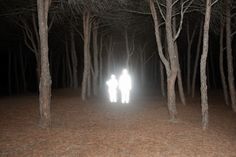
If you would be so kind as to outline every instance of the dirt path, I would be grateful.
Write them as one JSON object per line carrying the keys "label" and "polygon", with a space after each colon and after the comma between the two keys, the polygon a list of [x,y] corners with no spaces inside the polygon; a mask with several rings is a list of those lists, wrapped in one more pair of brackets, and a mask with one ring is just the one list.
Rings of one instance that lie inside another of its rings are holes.
{"label": "dirt path", "polygon": [[213,100],[210,109],[210,128],[204,132],[201,128],[201,122],[199,101],[192,101],[186,107],[178,105],[178,121],[174,123],[169,122],[167,109],[163,100],[159,98],[152,97],[148,98],[142,98],[126,106],[119,104],[112,105],[104,101],[98,100],[92,100],[86,103],[82,103],[79,97],[75,94],[65,94],[61,92],[54,94],[52,102],[52,129],[48,130],[43,130],[38,127],[38,100],[36,96],[25,96],[10,98],[0,98],[0,157],[10,157],[14,156],[21,157],[33,156],[52,157],[59,157],[63,156],[68,157],[114,157],[150,157],[154,156],[167,157],[232,157],[236,156],[236,115],[229,109],[220,104],[221,101]]}

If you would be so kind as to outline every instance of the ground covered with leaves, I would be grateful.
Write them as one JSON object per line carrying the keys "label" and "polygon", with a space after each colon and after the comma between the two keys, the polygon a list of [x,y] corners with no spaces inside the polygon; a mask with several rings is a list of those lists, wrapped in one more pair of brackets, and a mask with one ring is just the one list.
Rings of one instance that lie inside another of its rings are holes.
{"label": "ground covered with leaves", "polygon": [[52,125],[51,129],[43,129],[38,126],[39,114],[38,97],[34,95],[20,96],[0,98],[0,156],[3,157],[36,157],[40,156],[45,157],[113,157],[173,157],[232,157],[236,156],[236,114],[228,107],[224,106],[222,101],[219,96],[212,96],[210,100],[209,116],[209,127],[207,131],[201,130],[201,116],[200,99],[188,100],[187,107],[177,103],[178,115],[177,122],[170,122],[166,105],[165,99],[157,96],[140,96],[127,105],[118,104],[110,104],[104,99],[94,99],[86,102],[82,102],[77,91],[61,90],[53,93],[51,110],[52,116]]}

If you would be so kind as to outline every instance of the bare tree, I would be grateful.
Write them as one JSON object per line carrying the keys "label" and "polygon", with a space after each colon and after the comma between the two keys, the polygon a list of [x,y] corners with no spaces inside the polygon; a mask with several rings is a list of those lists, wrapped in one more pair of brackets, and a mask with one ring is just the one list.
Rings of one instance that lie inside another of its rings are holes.
{"label": "bare tree", "polygon": [[99,56],[98,43],[98,23],[96,19],[93,23],[92,34],[93,32],[93,66],[94,64],[93,69],[93,93],[96,97],[98,90],[98,84],[99,68],[99,64],[98,60]]}
{"label": "bare tree", "polygon": [[228,89],[225,76],[224,69],[224,35],[225,21],[223,19],[223,15],[221,21],[220,36],[220,49],[219,62],[219,66],[221,78],[222,85],[223,89],[224,97],[226,105],[230,105],[228,90]]}
{"label": "bare tree", "polygon": [[71,41],[71,56],[72,64],[72,68],[73,74],[72,72],[73,78],[73,88],[76,88],[74,89],[78,88],[78,71],[77,73],[78,69],[77,71],[78,67],[78,64],[76,51],[75,42],[73,27],[72,27],[70,31]]}
{"label": "bare tree", "polygon": [[91,68],[90,45],[91,27],[91,15],[89,10],[85,10],[83,14],[83,25],[84,43],[84,69],[83,73],[82,88],[81,97],[82,95],[82,100],[86,100],[87,96],[90,95],[90,90]]}
{"label": "bare tree", "polygon": [[203,31],[202,32],[203,28],[203,22],[201,22],[198,36],[198,40],[197,44],[196,55],[194,63],[194,68],[193,72],[192,83],[191,87],[192,91],[191,94],[192,92],[192,99],[195,95],[195,88],[196,82],[197,70],[199,65],[199,61],[201,48],[202,39]]}
{"label": "bare tree", "polygon": [[201,97],[202,115],[202,126],[203,130],[207,129],[208,125],[208,100],[207,87],[207,83],[206,68],[208,52],[209,42],[209,31],[211,15],[211,11],[212,5],[214,5],[218,0],[212,3],[212,1],[211,0],[207,0],[206,3],[206,7],[204,24],[203,37],[203,47],[200,64],[200,68],[201,84]]}
{"label": "bare tree", "polygon": [[40,76],[39,93],[40,116],[40,126],[44,128],[46,128],[50,127],[51,123],[50,105],[51,101],[51,79],[49,67],[48,50],[48,15],[49,9],[51,2],[50,0],[37,0],[38,21],[39,27],[40,48],[41,62],[41,72]]}
{"label": "bare tree", "polygon": [[236,111],[236,96],[234,80],[234,76],[233,61],[232,51],[231,28],[231,0],[226,0],[226,38],[227,56],[227,60],[228,74],[228,78],[229,90],[231,101],[232,107],[235,113]]}
{"label": "bare tree", "polygon": [[[159,26],[160,24],[159,19],[158,19],[156,10],[154,0],[149,0],[150,9],[151,11],[154,23],[155,33],[156,41],[157,43],[158,51],[160,58],[164,65],[166,70],[167,78],[168,79],[170,78],[171,74],[170,64],[168,60],[165,57],[163,53],[163,48],[160,35]],[[172,120],[175,119],[177,112],[175,106],[175,102],[174,103],[174,107],[173,105],[172,107],[173,103],[170,98],[170,88],[167,89],[168,93],[167,92],[168,100],[168,108],[170,116]],[[174,102],[175,100],[175,98],[174,97]]]}
{"label": "bare tree", "polygon": [[187,92],[189,96],[191,89],[191,56],[192,46],[195,35],[197,28],[197,27],[194,28],[192,32],[192,34],[190,34],[189,21],[187,24],[187,41],[188,45],[187,56]]}

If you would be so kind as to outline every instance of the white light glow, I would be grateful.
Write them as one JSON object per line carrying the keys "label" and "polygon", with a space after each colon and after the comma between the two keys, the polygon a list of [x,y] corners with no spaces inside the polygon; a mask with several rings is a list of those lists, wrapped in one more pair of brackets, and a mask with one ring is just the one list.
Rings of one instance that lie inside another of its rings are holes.
{"label": "white light glow", "polygon": [[112,74],[110,79],[106,82],[107,87],[108,85],[108,90],[109,98],[111,103],[116,103],[117,101],[117,92],[118,82],[115,75],[113,74]]}
{"label": "white light glow", "polygon": [[122,73],[119,79],[119,87],[121,94],[121,102],[122,104],[127,103],[125,104],[129,103],[130,99],[130,92],[132,88],[132,85],[131,78],[127,70],[128,69],[123,69]]}

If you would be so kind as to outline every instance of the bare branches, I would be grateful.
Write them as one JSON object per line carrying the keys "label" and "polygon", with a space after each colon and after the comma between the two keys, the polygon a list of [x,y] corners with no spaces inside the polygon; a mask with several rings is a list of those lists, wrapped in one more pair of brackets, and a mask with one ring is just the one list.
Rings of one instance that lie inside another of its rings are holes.
{"label": "bare branches", "polygon": [[[195,0],[191,0],[189,3],[189,0],[185,1],[181,4],[181,11],[180,15],[181,15],[179,27],[177,32],[174,38],[174,41],[178,38],[182,29],[184,15],[190,6],[193,2]],[[186,6],[184,5],[187,4]]]}
{"label": "bare branches", "polygon": [[211,6],[212,8],[214,4],[215,5],[219,0],[214,0],[216,1],[212,2]]}

